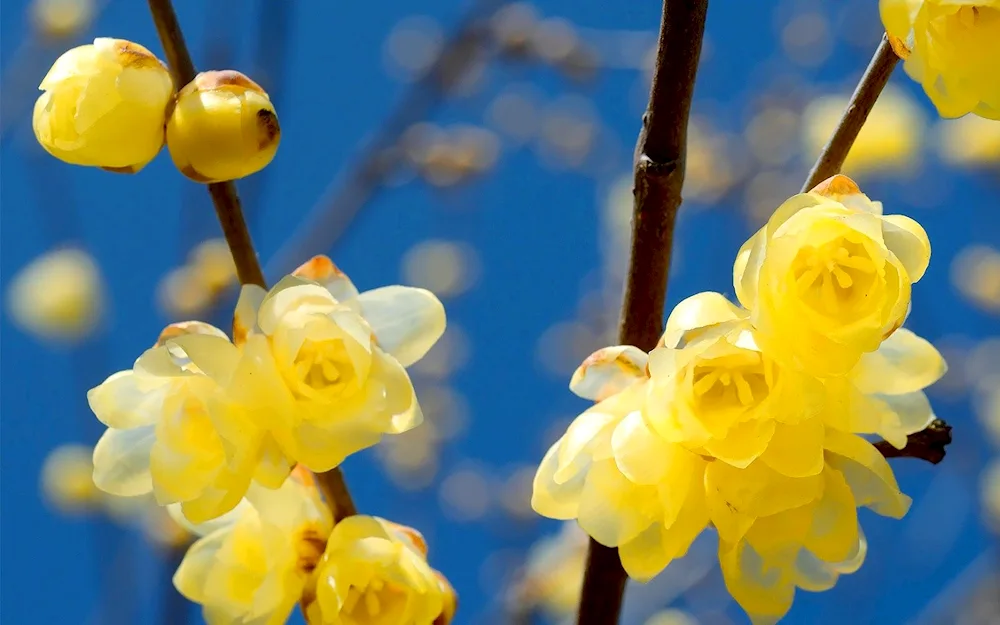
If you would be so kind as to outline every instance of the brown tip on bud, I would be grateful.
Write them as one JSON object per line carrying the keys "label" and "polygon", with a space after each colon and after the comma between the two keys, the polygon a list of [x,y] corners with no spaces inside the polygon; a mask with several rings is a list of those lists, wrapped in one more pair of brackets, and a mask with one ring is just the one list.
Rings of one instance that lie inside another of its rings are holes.
{"label": "brown tip on bud", "polygon": [[189,164],[181,169],[181,173],[190,179],[196,182],[206,184],[214,182],[213,180],[204,176],[197,171]]}
{"label": "brown tip on bud", "polygon": [[856,183],[850,178],[841,174],[837,174],[820,183],[813,188],[811,192],[822,196],[831,198],[859,194],[861,193],[860,189]]}
{"label": "brown tip on bud", "polygon": [[261,86],[240,72],[233,70],[217,70],[215,71],[208,71],[199,73],[191,83],[195,89],[202,90],[209,90],[227,87],[237,87],[258,92],[266,96],[267,95]]}
{"label": "brown tip on bud", "polygon": [[291,471],[291,477],[300,483],[306,486],[312,486],[316,484],[313,474],[301,464],[296,464]]}
{"label": "brown tip on bud", "polygon": [[125,174],[134,174],[138,172],[141,168],[136,166],[128,166],[124,167],[100,167],[100,169],[110,172],[114,173]]}
{"label": "brown tip on bud", "polygon": [[268,109],[257,110],[256,121],[258,133],[258,148],[262,150],[277,141],[280,136],[280,128],[276,114]]}
{"label": "brown tip on bud", "polygon": [[292,274],[297,277],[301,277],[319,282],[322,282],[333,276],[343,274],[330,258],[324,255],[316,255],[298,267]]}
{"label": "brown tip on bud", "polygon": [[149,50],[143,46],[136,43],[124,40],[116,40],[116,52],[122,57],[123,67],[141,69],[139,68],[159,67],[166,69],[162,62]]}
{"label": "brown tip on bud", "polygon": [[417,550],[426,558],[428,551],[426,541],[420,532],[413,528],[390,522],[389,522],[394,530],[408,541]]}
{"label": "brown tip on bud", "polygon": [[900,38],[890,34],[887,34],[887,38],[895,54],[901,59],[905,60],[911,55],[911,50],[904,41]]}
{"label": "brown tip on bud", "polygon": [[221,331],[207,323],[200,321],[192,320],[172,323],[165,327],[159,336],[155,344],[156,348],[162,346],[169,340],[182,336],[194,334],[218,336],[224,338],[226,337]]}

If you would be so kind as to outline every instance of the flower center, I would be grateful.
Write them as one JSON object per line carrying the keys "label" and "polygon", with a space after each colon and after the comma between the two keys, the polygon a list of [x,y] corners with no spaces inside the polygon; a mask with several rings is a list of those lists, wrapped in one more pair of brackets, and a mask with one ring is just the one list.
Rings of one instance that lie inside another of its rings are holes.
{"label": "flower center", "polygon": [[348,590],[348,595],[343,607],[343,613],[350,616],[353,622],[366,622],[375,617],[385,616],[390,613],[396,612],[406,601],[406,594],[390,583],[378,578],[372,578],[366,587],[360,588],[353,586]]}
{"label": "flower center", "polygon": [[300,348],[293,362],[293,368],[295,383],[291,386],[299,397],[312,397],[318,394],[340,394],[357,378],[355,368],[342,340],[315,341],[306,340]]}
{"label": "flower center", "polygon": [[962,25],[968,28],[974,28],[979,17],[980,9],[976,7],[963,6],[958,9],[957,14],[957,18]]}
{"label": "flower center", "polygon": [[714,412],[734,409],[741,412],[758,404],[766,398],[772,380],[773,372],[766,366],[757,352],[746,351],[741,353],[702,361],[694,367],[692,383],[695,400],[709,417]]}
{"label": "flower center", "polygon": [[837,317],[863,302],[874,282],[877,268],[862,244],[842,238],[817,247],[809,246],[802,249],[797,256],[794,270],[795,284],[800,296],[811,308],[824,315]]}

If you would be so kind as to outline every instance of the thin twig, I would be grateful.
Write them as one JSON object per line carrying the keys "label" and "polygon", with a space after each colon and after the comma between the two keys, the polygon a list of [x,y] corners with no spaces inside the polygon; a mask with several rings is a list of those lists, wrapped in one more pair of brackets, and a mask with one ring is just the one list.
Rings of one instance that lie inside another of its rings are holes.
{"label": "thin twig", "polygon": [[870,63],[853,94],[847,107],[833,135],[818,158],[801,191],[807,192],[821,182],[840,172],[851,148],[899,60],[891,45],[887,36],[883,35],[882,39]]}
{"label": "thin twig", "polygon": [[268,275],[282,275],[294,269],[304,256],[327,251],[333,243],[340,238],[359,212],[370,200],[404,156],[396,147],[402,134],[415,123],[428,118],[432,109],[444,100],[454,86],[479,57],[481,51],[491,40],[489,19],[507,0],[478,0],[460,21],[451,37],[444,45],[438,57],[428,70],[411,85],[375,134],[366,144],[351,166],[335,178],[298,227],[267,263]]}
{"label": "thin twig", "polygon": [[[619,344],[635,345],[647,351],[654,348],[661,334],[675,221],[680,204],[684,177],[688,122],[705,25],[708,0],[664,0],[653,80],[649,100],[635,152],[633,196],[632,243],[619,328]],[[578,625],[612,625],[618,622],[626,579],[616,550],[590,540],[578,617]]]}
{"label": "thin twig", "polygon": [[[255,284],[266,288],[266,282],[244,218],[235,185],[231,182],[209,184],[208,187],[218,218],[236,265],[241,284]],[[177,87],[185,85],[193,79],[196,71],[185,42],[171,0],[147,0],[164,50]],[[339,466],[317,476],[328,502],[338,519],[356,513],[356,509]]]}
{"label": "thin twig", "polygon": [[902,449],[897,449],[885,441],[879,441],[874,445],[885,458],[893,458],[910,457],[924,460],[933,464],[938,464],[946,456],[946,446],[952,442],[951,427],[945,421],[937,419],[921,431],[908,436],[906,446]]}

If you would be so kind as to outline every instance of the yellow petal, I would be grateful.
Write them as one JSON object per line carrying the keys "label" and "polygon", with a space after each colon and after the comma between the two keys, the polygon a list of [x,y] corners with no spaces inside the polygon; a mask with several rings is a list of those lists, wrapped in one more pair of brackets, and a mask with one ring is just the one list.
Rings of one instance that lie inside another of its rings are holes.
{"label": "yellow petal", "polygon": [[777,472],[790,477],[804,477],[818,474],[824,467],[823,444],[825,429],[822,419],[813,418],[794,425],[777,422],[774,434],[768,443],[767,449],[761,456],[761,460]]}
{"label": "yellow petal", "polygon": [[260,456],[254,475],[254,480],[267,488],[276,489],[282,486],[288,477],[293,467],[293,462],[284,453],[272,436],[266,436],[260,448]]}
{"label": "yellow petal", "polygon": [[591,465],[581,497],[578,518],[579,525],[596,541],[606,546],[617,546],[632,539],[654,522],[657,495],[655,487],[641,486],[630,482],[618,469],[613,460],[604,460]]}
{"label": "yellow petal", "polygon": [[419,361],[442,335],[446,326],[445,308],[434,294],[424,289],[396,285],[384,287],[364,292],[358,298],[362,315],[371,327],[379,346],[398,360],[405,367]]}
{"label": "yellow petal", "polygon": [[166,388],[160,384],[150,388],[144,388],[132,370],[118,372],[110,376],[100,385],[88,391],[87,398],[91,409],[99,420],[106,425],[118,429],[127,429],[152,424],[160,418]]}
{"label": "yellow petal", "polygon": [[900,518],[906,514],[911,502],[910,498],[901,493],[892,471],[885,459],[873,445],[859,436],[840,432],[832,429],[827,432],[825,443],[827,451],[827,462],[834,468],[842,472],[853,494],[858,506],[865,506],[884,516]]}
{"label": "yellow petal", "polygon": [[168,348],[172,345],[180,348],[197,368],[211,378],[221,384],[227,382],[237,366],[240,355],[236,347],[226,338],[205,334],[190,334],[169,339],[166,344]]}
{"label": "yellow petal", "polygon": [[588,356],[573,374],[570,384],[570,390],[578,396],[595,401],[601,401],[646,378],[647,354],[638,348],[631,346],[614,346],[603,348]]}
{"label": "yellow petal", "polygon": [[110,494],[127,497],[149,493],[152,489],[150,470],[150,453],[156,438],[153,424],[129,429],[122,430],[109,428],[100,439],[94,449],[94,481],[97,486]]}
{"label": "yellow petal", "polygon": [[242,286],[237,304],[235,308],[233,324],[233,341],[235,345],[242,346],[251,332],[258,331],[257,318],[260,306],[267,294],[266,290],[257,285],[249,284]]}
{"label": "yellow petal", "polygon": [[578,516],[580,498],[582,494],[587,474],[585,469],[560,482],[555,480],[555,476],[558,466],[558,448],[561,443],[557,442],[548,451],[541,462],[534,478],[531,502],[532,509],[540,515],[550,518],[564,520],[574,519]]}
{"label": "yellow petal", "polygon": [[295,270],[292,275],[312,280],[325,287],[338,302],[352,304],[359,294],[358,290],[348,276],[333,263],[330,258],[324,255],[317,255],[304,263]]}
{"label": "yellow petal", "polygon": [[208,578],[213,573],[213,569],[216,565],[216,557],[230,535],[229,530],[224,527],[196,541],[188,550],[173,577],[173,583],[177,590],[186,598],[196,603],[204,603],[206,598],[204,592]]}
{"label": "yellow petal", "polygon": [[394,434],[409,431],[423,422],[423,415],[410,379],[402,365],[394,358],[376,349],[374,356],[370,379],[381,381],[384,385],[385,391],[386,409],[391,415],[391,428],[387,431]]}
{"label": "yellow petal", "polygon": [[824,472],[825,485],[823,496],[815,505],[812,514],[812,523],[804,546],[821,559],[827,562],[839,562],[849,559],[856,551],[859,541],[859,532],[856,503],[849,486],[840,471],[828,470]]}
{"label": "yellow petal", "polygon": [[884,340],[877,351],[865,354],[851,375],[855,384],[862,393],[896,395],[920,390],[932,384],[942,377],[947,370],[947,365],[940,353],[932,344],[905,328],[900,328]]}
{"label": "yellow petal", "polygon": [[666,544],[668,539],[668,533],[660,523],[654,523],[631,540],[627,541],[618,548],[619,555],[622,565],[629,577],[643,583],[648,581],[660,573],[675,557]]}
{"label": "yellow petal", "polygon": [[597,459],[603,459],[611,456],[610,437],[621,416],[616,414],[603,412],[602,407],[606,404],[602,402],[576,418],[571,424],[557,446],[558,467],[554,476],[557,481],[562,481],[577,473],[597,456]]}
{"label": "yellow petal", "polygon": [[711,455],[735,467],[744,468],[764,453],[775,432],[776,424],[774,420],[754,419],[734,426],[724,438],[711,440],[703,446]]}
{"label": "yellow petal", "polygon": [[720,293],[712,292],[703,292],[688,297],[677,304],[668,317],[663,335],[659,344],[668,347],[677,347],[681,336],[693,330],[720,323],[746,318],[746,312],[730,302]]}
{"label": "yellow petal", "polygon": [[882,20],[887,32],[904,40],[908,37],[913,24],[916,19],[916,15],[924,0],[880,0],[879,7]]}
{"label": "yellow petal", "polygon": [[620,471],[630,480],[638,484],[655,484],[663,479],[672,463],[672,457],[677,454],[687,455],[689,452],[676,445],[669,444],[662,440],[646,424],[640,411],[635,411],[626,416],[615,428],[611,440],[615,460]]}
{"label": "yellow petal", "polygon": [[911,282],[916,283],[921,279],[929,264],[931,252],[930,242],[927,233],[921,225],[911,218],[901,215],[884,216],[882,221],[883,237],[886,246],[898,258],[905,268]]}
{"label": "yellow petal", "polygon": [[790,610],[796,589],[788,571],[778,568],[769,567],[757,552],[745,540],[734,545],[720,542],[719,549],[719,559],[726,586],[732,596],[747,613],[754,625],[774,625]]}

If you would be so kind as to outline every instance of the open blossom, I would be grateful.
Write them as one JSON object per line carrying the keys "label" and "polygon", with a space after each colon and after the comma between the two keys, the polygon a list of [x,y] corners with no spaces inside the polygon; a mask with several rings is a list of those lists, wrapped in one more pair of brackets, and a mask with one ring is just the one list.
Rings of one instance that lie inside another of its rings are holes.
{"label": "open blossom", "polygon": [[456,595],[447,580],[428,565],[426,544],[422,536],[415,530],[376,517],[353,516],[340,521],[335,527],[313,577],[314,587],[307,590],[303,603],[307,622],[311,625],[449,625],[456,609]]}
{"label": "open blossom", "polygon": [[246,500],[230,514],[202,527],[194,527],[205,536],[191,546],[174,576],[174,584],[180,593],[190,600],[201,605],[208,625],[283,625],[300,599],[310,577],[320,560],[333,524],[329,510],[321,500],[309,474],[297,469],[279,490],[269,490],[256,487],[251,489]]}
{"label": "open blossom", "polygon": [[174,86],[168,70],[149,50],[138,44],[120,39],[98,38],[93,43],[71,49],[58,58],[38,87],[45,92],[36,101],[33,114],[33,128],[38,141],[47,152],[68,163],[131,173],[137,172],[155,157],[163,145],[167,106],[174,94]]}
{"label": "open blossom", "polygon": [[870,201],[849,178],[837,175],[816,187],[812,192],[794,196],[777,209],[766,225],[742,246],[734,267],[734,284],[740,303],[749,310],[758,345],[777,360],[816,376],[844,375],[856,365],[862,354],[876,350],[881,342],[902,324],[909,310],[911,285],[922,277],[930,258],[930,245],[924,229],[910,218],[899,215],[883,215],[881,203]]}
{"label": "open blossom", "polygon": [[266,428],[273,434],[285,455],[315,471],[327,471],[342,462],[348,455],[376,444],[385,433],[400,433],[416,427],[423,419],[412,385],[404,367],[420,359],[444,332],[445,318],[442,304],[427,290],[392,285],[358,294],[352,282],[325,257],[316,257],[267,292],[253,285],[244,286],[236,311],[233,336],[244,355],[228,386],[228,393],[243,405],[256,407]]}
{"label": "open blossom", "polygon": [[166,123],[166,139],[169,152],[176,167],[186,176],[198,182],[215,182],[239,179],[263,169],[275,156],[280,140],[280,128],[274,107],[266,93],[260,86],[241,73],[232,70],[202,72],[179,91]]}
{"label": "open blossom", "polygon": [[[103,491],[120,496],[134,496],[153,492],[159,504],[181,503],[185,515],[194,523],[212,519],[230,510],[240,501],[267,453],[263,434],[246,411],[226,397],[222,386],[234,374],[241,354],[220,330],[202,322],[187,322],[168,326],[155,346],[144,353],[129,370],[117,372],[87,394],[90,407],[100,421],[109,427],[94,449],[94,481]],[[281,483],[290,468],[287,464],[275,487]]]}
{"label": "open blossom", "polygon": [[1000,74],[995,70],[1000,53],[1000,0],[880,0],[881,17],[888,34],[896,38],[895,46],[905,59],[904,69],[913,79],[920,83],[943,117],[959,117],[969,112],[994,120],[1000,119]]}

